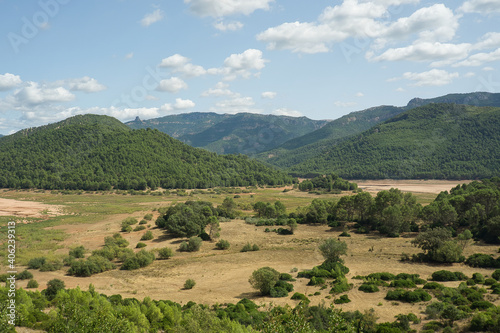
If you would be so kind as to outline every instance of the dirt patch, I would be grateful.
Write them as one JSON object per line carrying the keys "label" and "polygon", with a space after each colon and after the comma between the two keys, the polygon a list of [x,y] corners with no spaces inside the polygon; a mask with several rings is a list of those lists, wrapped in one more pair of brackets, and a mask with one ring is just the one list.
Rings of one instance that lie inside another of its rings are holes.
{"label": "dirt patch", "polygon": [[473,181],[469,180],[454,181],[442,180],[360,180],[358,181],[354,180],[353,182],[357,183],[359,188],[371,193],[376,193],[383,190],[388,190],[391,188],[397,188],[404,192],[438,194],[443,191],[448,191],[459,184],[467,184]]}
{"label": "dirt patch", "polygon": [[41,218],[59,215],[61,215],[64,207],[59,205],[51,205],[38,202],[29,201],[25,201],[10,199],[0,198],[0,216],[11,216],[27,218]]}

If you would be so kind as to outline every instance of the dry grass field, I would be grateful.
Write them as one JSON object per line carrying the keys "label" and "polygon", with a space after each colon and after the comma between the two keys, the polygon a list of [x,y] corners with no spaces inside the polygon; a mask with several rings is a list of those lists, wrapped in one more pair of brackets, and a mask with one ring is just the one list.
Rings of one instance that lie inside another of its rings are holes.
{"label": "dry grass field", "polygon": [[[206,304],[236,303],[243,298],[250,298],[258,304],[297,304],[289,298],[263,298],[247,283],[252,271],[264,266],[270,266],[281,272],[310,269],[324,261],[316,246],[321,240],[330,237],[338,237],[342,230],[321,226],[299,225],[294,235],[281,235],[271,232],[264,232],[265,227],[256,227],[241,220],[221,223],[220,236],[231,243],[230,249],[223,251],[215,249],[215,243],[204,242],[200,251],[192,253],[175,251],[175,256],[167,260],[157,260],[149,266],[135,271],[113,270],[86,278],[79,278],[65,275],[65,269],[54,272],[31,271],[43,290],[48,280],[58,278],[64,281],[67,287],[79,286],[86,290],[91,282],[99,292],[110,295],[119,293],[124,297],[166,299],[185,304],[189,301]],[[155,227],[154,221],[158,215],[157,208],[167,206],[174,202],[201,199],[220,204],[226,195],[198,194],[186,198],[173,195],[157,197],[108,194],[72,194],[68,195],[28,192],[6,191],[0,193],[0,212],[2,225],[10,218],[32,223],[21,227],[26,228],[44,225],[43,229],[33,229],[44,235],[37,244],[22,244],[30,238],[22,230],[18,245],[21,250],[20,260],[46,255],[50,257],[61,257],[67,254],[69,248],[81,245],[90,251],[100,248],[104,243],[104,238],[120,231],[121,220],[130,216],[140,219],[147,213],[154,213],[153,220],[149,222],[149,228],[155,236],[153,240],[145,241],[147,250],[168,246],[176,251],[182,239],[169,237],[164,231]],[[422,312],[428,303],[409,304],[384,300],[387,288],[381,288],[380,292],[367,294],[357,290],[362,281],[351,278],[357,275],[367,275],[374,272],[416,273],[427,280],[434,271],[444,269],[462,272],[469,276],[476,271],[488,277],[494,270],[471,268],[461,263],[445,266],[400,262],[402,252],[411,254],[420,252],[410,243],[415,234],[407,234],[397,238],[384,238],[377,234],[361,235],[351,232],[351,237],[342,238],[348,244],[348,254],[344,257],[346,266],[351,270],[347,276],[354,287],[347,293],[352,302],[334,306],[348,311],[355,310],[365,311],[373,308],[380,322],[393,321],[396,314],[413,312],[424,319]],[[422,203],[428,203],[440,192],[454,187],[459,182],[439,181],[371,181],[358,183],[361,188],[374,194],[380,190],[395,187],[415,193]],[[300,206],[306,206],[312,199],[325,197],[295,191],[283,192],[283,189],[257,189],[238,198],[236,202],[246,204],[257,201],[272,201],[280,199],[291,212]],[[328,294],[329,288],[322,290],[318,287],[307,285],[308,279],[298,279],[294,283],[294,290],[309,296],[312,304],[331,303],[335,297]],[[472,243],[465,251],[465,256],[475,253],[497,254],[498,247]],[[134,249],[144,231],[121,233],[130,243],[129,247]],[[248,242],[259,245],[260,251],[240,253],[240,249]],[[196,286],[190,290],[182,290],[184,282],[189,278],[196,280]],[[496,305],[500,304],[498,296],[489,296]],[[26,287],[27,281],[19,281],[18,287]],[[19,207],[25,207],[26,212],[23,216]],[[15,205],[15,214],[9,215]],[[450,283],[453,287],[459,283]]]}

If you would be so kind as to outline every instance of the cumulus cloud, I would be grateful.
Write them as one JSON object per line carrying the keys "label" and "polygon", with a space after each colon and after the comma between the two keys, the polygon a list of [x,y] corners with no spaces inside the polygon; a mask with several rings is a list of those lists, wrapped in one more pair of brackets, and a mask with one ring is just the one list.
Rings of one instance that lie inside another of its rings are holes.
{"label": "cumulus cloud", "polygon": [[366,55],[369,60],[378,61],[397,61],[401,60],[418,61],[434,61],[445,60],[449,61],[453,60],[462,59],[466,57],[471,46],[469,43],[456,44],[435,42],[420,42],[409,46],[398,48],[391,48],[382,53],[381,55],[373,57],[371,54]]}
{"label": "cumulus cloud", "polygon": [[160,109],[162,111],[166,111],[168,112],[176,110],[176,111],[189,109],[195,107],[195,103],[191,100],[187,99],[176,98],[176,100],[175,104],[173,104],[167,103],[161,106]]}
{"label": "cumulus cloud", "polygon": [[141,21],[141,24],[146,27],[163,19],[164,18],[164,14],[162,10],[158,9],[153,12],[145,15]]}
{"label": "cumulus cloud", "polygon": [[226,23],[222,22],[224,21],[220,21],[213,24],[214,28],[218,29],[217,30],[225,32],[226,31],[236,31],[242,29],[244,25],[240,22],[238,21]]}
{"label": "cumulus cloud", "polygon": [[277,93],[276,92],[266,91],[261,94],[261,98],[268,99],[274,99],[277,95]]}
{"label": "cumulus cloud", "polygon": [[414,81],[413,86],[441,86],[449,84],[455,79],[459,77],[459,73],[450,73],[444,70],[434,69],[426,72],[419,73],[409,72],[404,73],[402,77],[390,79],[389,81],[394,81],[398,80],[403,79]]}
{"label": "cumulus cloud", "polygon": [[222,1],[218,0],[184,0],[184,3],[188,4],[191,12],[202,17],[210,16],[216,18],[232,15],[241,14],[248,15],[259,9],[266,10],[270,9],[270,4],[275,0],[254,0],[250,1],[246,0],[226,0]]}
{"label": "cumulus cloud", "polygon": [[251,97],[244,97],[238,96],[233,98],[221,101],[216,103],[214,107],[210,108],[210,112],[214,112],[232,114],[241,113],[243,112],[260,113],[263,111],[252,107],[256,104]]}
{"label": "cumulus cloud", "polygon": [[187,83],[181,79],[177,77],[172,77],[168,79],[161,80],[156,90],[161,91],[167,92],[176,93],[183,89],[187,89],[188,87]]}
{"label": "cumulus cloud", "polygon": [[252,73],[257,76],[260,74],[260,70],[264,68],[265,64],[268,60],[264,59],[262,51],[255,49],[249,49],[239,54],[232,54],[224,60],[224,65],[222,68],[214,69],[210,69],[208,72],[212,74],[222,74],[227,82],[239,77],[248,78],[252,77]]}
{"label": "cumulus cloud", "polygon": [[160,64],[159,67],[167,68],[171,68],[172,72],[177,73],[181,73],[189,77],[195,77],[205,75],[207,72],[203,67],[198,65],[194,65],[190,63],[190,59],[179,54],[175,54],[171,56],[163,59]]}
{"label": "cumulus cloud", "polygon": [[101,91],[107,89],[107,87],[98,82],[96,79],[86,76],[85,77],[72,79],[60,80],[53,83],[52,86],[63,86],[67,87],[70,91],[81,91],[89,93]]}
{"label": "cumulus cloud", "polygon": [[29,105],[32,106],[50,103],[59,102],[65,102],[73,100],[75,97],[71,92],[66,89],[62,87],[50,88],[32,81],[28,81],[24,87],[15,91],[13,95],[7,98],[12,100],[14,105],[21,106]]}
{"label": "cumulus cloud", "polygon": [[499,48],[495,50],[495,51],[487,53],[477,53],[472,55],[466,59],[453,65],[455,67],[461,67],[465,66],[469,67],[474,66],[481,66],[486,63],[490,62],[499,61],[500,59],[500,48]]}
{"label": "cumulus cloud", "polygon": [[211,97],[231,96],[236,97],[240,95],[228,89],[229,85],[223,82],[218,82],[214,88],[211,88],[205,91],[200,95],[203,97],[208,97],[213,96]]}
{"label": "cumulus cloud", "polygon": [[462,6],[458,10],[459,12],[470,13],[479,13],[488,15],[494,13],[500,13],[500,3],[496,0],[469,0],[464,2]]}
{"label": "cumulus cloud", "polygon": [[20,76],[8,73],[4,73],[6,74],[0,74],[0,91],[3,91],[8,90],[20,85],[22,82]]}
{"label": "cumulus cloud", "polygon": [[299,111],[293,110],[286,108],[278,108],[272,112],[272,115],[283,116],[297,117],[301,117],[303,116]]}

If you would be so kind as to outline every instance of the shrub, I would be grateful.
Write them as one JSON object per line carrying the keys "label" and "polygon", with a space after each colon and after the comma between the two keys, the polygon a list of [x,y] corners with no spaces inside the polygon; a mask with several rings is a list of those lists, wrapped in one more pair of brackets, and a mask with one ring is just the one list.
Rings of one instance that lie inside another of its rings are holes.
{"label": "shrub", "polygon": [[204,232],[201,233],[197,236],[203,240],[201,241],[210,241],[211,239],[210,235],[208,233]]}
{"label": "shrub", "polygon": [[484,284],[487,285],[494,285],[496,282],[496,280],[492,278],[487,278],[486,280],[485,278]]}
{"label": "shrub", "polygon": [[391,287],[402,288],[412,288],[416,287],[416,285],[413,281],[409,280],[408,280],[398,279],[400,280],[395,280],[391,282],[389,286]]}
{"label": "shrub", "polygon": [[143,225],[140,225],[136,226],[133,230],[134,232],[139,231],[145,230],[147,228]]}
{"label": "shrub", "polygon": [[184,289],[188,290],[193,288],[196,284],[196,282],[192,279],[187,279],[184,284]]}
{"label": "shrub", "polygon": [[85,260],[76,260],[72,262],[69,270],[68,271],[68,275],[72,275],[80,277],[86,277],[106,271],[110,270],[115,268],[115,265],[105,258],[97,255],[93,255]]}
{"label": "shrub", "polygon": [[310,301],[304,294],[297,292],[293,294],[291,298],[293,300],[299,300],[303,301],[307,303],[311,302]]}
{"label": "shrub", "polygon": [[32,279],[31,279],[28,281],[27,288],[38,288],[39,286],[38,282],[36,280]]}
{"label": "shrub", "polygon": [[62,268],[63,266],[63,262],[56,260],[57,261],[46,262],[40,267],[40,271],[43,272],[52,271],[56,271]]}
{"label": "shrub", "polygon": [[122,225],[121,230],[122,232],[126,232],[129,233],[133,231],[132,227],[129,225]]}
{"label": "shrub", "polygon": [[495,305],[489,302],[484,300],[479,300],[481,301],[474,301],[470,306],[471,309],[474,310],[478,309],[479,310],[485,310],[491,307],[494,307]]}
{"label": "shrub", "polygon": [[318,277],[313,276],[310,280],[307,285],[312,286],[321,285],[325,284],[325,282],[324,278]]}
{"label": "shrub", "polygon": [[387,272],[381,272],[379,273],[372,273],[367,276],[367,278],[372,279],[387,281],[391,281],[395,279],[396,278],[395,275]]}
{"label": "shrub", "polygon": [[181,242],[181,243],[179,247],[179,251],[186,252],[188,251],[188,243],[185,241]]}
{"label": "shrub", "polygon": [[56,296],[58,291],[60,290],[64,290],[65,289],[65,285],[63,281],[59,279],[53,279],[49,281],[48,280],[47,287],[44,291],[44,293],[46,297],[49,301],[52,301],[55,297]]}
{"label": "shrub", "polygon": [[146,214],[143,218],[144,220],[151,221],[153,217],[153,214],[150,213]]}
{"label": "shrub", "polygon": [[46,258],[44,257],[39,257],[29,260],[28,264],[28,268],[31,269],[40,269],[42,265],[46,263]]}
{"label": "shrub", "polygon": [[351,236],[347,231],[343,231],[339,236],[340,237],[351,237]]}
{"label": "shrub", "polygon": [[481,284],[485,282],[485,278],[484,277],[481,273],[473,273],[472,278],[473,279],[475,283]]}
{"label": "shrub", "polygon": [[500,269],[496,269],[498,270],[495,270],[491,276],[494,279],[498,281],[500,280]]}
{"label": "shrub", "polygon": [[293,275],[291,275],[287,273],[280,273],[280,275],[279,280],[286,281],[295,281],[292,276]]}
{"label": "shrub", "polygon": [[358,289],[366,293],[371,293],[378,292],[379,290],[379,289],[375,284],[367,283],[363,283]]}
{"label": "shrub", "polygon": [[21,280],[31,279],[33,278],[33,274],[27,270],[24,270],[24,271],[18,274],[17,273],[16,279]]}
{"label": "shrub", "polygon": [[136,248],[143,248],[147,246],[148,245],[142,242],[138,242],[136,246]]}
{"label": "shrub", "polygon": [[128,217],[122,221],[122,226],[125,225],[133,225],[138,223],[138,220],[136,218],[130,217]]}
{"label": "shrub", "polygon": [[270,291],[269,296],[275,298],[283,297],[287,297],[288,295],[288,291],[285,289],[281,287],[272,287]]}
{"label": "shrub", "polygon": [[217,248],[217,249],[221,250],[225,250],[230,248],[230,244],[229,241],[221,239],[215,244]]}
{"label": "shrub", "polygon": [[159,250],[158,254],[161,259],[168,259],[173,256],[173,252],[171,248],[166,247]]}
{"label": "shrub", "polygon": [[125,259],[120,269],[123,270],[132,270],[147,266],[148,265],[152,263],[155,259],[154,253],[146,251],[144,249],[139,252]]}
{"label": "shrub", "polygon": [[466,261],[465,262],[466,264],[472,267],[487,268],[496,268],[500,267],[500,263],[499,261],[494,259],[491,255],[477,253],[468,257]]}
{"label": "shrub", "polygon": [[271,289],[275,286],[279,279],[280,273],[274,269],[269,267],[263,267],[254,271],[250,277],[249,282],[253,288],[258,289],[262,295],[270,295]]}
{"label": "shrub", "polygon": [[257,244],[253,244],[252,247],[252,251],[259,251],[260,249],[258,245]]}
{"label": "shrub", "polygon": [[336,262],[342,262],[340,256],[347,254],[347,245],[345,242],[339,241],[333,238],[328,238],[321,242],[318,247],[320,251],[325,259],[325,261]]}
{"label": "shrub", "polygon": [[140,240],[152,240],[154,238],[153,233],[149,230],[147,231],[145,232],[147,233],[144,233]]}
{"label": "shrub", "polygon": [[189,238],[188,243],[187,249],[190,253],[191,252],[199,251],[201,247],[202,243],[202,239],[199,237],[194,236]]}
{"label": "shrub", "polygon": [[467,278],[463,273],[459,272],[453,272],[445,270],[439,270],[441,271],[437,271],[432,274],[432,280],[437,281],[452,281],[467,280]]}
{"label": "shrub", "polygon": [[258,251],[259,249],[259,248],[256,244],[250,245],[250,243],[246,243],[248,244],[245,244],[243,248],[239,251],[241,252]]}
{"label": "shrub", "polygon": [[84,258],[85,250],[84,246],[79,246],[74,248],[69,251],[69,256],[75,258]]}
{"label": "shrub", "polygon": [[417,289],[413,291],[406,291],[402,289],[397,289],[393,291],[388,291],[388,292],[385,298],[388,300],[393,300],[406,302],[413,303],[424,301],[429,301],[432,297],[428,293],[421,289]]}
{"label": "shrub", "polygon": [[334,300],[334,303],[337,304],[342,304],[351,302],[351,301],[348,297],[348,295],[343,295],[341,296],[337,299]]}
{"label": "shrub", "polygon": [[142,219],[139,223],[139,225],[144,225],[148,223],[148,221],[144,219]]}
{"label": "shrub", "polygon": [[423,287],[423,289],[431,289],[429,290],[437,289],[441,289],[445,288],[445,286],[439,283],[435,282],[428,282],[430,283],[426,283]]}

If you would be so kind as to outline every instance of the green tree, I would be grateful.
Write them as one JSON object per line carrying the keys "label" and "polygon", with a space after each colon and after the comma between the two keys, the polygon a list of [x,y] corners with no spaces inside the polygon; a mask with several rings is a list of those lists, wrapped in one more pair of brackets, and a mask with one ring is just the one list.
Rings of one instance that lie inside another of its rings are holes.
{"label": "green tree", "polygon": [[259,290],[262,295],[269,295],[271,290],[278,281],[279,279],[280,273],[274,269],[269,267],[263,267],[253,272],[249,280],[249,282],[253,288]]}
{"label": "green tree", "polygon": [[46,297],[49,301],[55,298],[59,290],[64,290],[65,288],[65,282],[59,279],[53,279],[49,281],[48,280],[47,287],[45,290],[45,295]]}
{"label": "green tree", "polygon": [[339,241],[333,238],[328,238],[320,243],[318,247],[324,257],[326,262],[342,262],[344,261],[339,257],[347,254],[347,245],[344,241]]}

